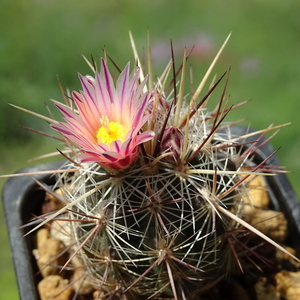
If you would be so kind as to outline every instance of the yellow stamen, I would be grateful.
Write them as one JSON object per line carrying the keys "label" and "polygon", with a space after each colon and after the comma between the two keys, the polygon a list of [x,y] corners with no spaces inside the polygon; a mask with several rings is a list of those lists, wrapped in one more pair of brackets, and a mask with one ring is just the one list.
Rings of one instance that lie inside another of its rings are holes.
{"label": "yellow stamen", "polygon": [[98,130],[96,136],[98,144],[99,143],[103,143],[109,145],[113,141],[120,140],[123,142],[126,136],[127,131],[123,125],[122,125],[118,122],[110,122],[110,121],[107,116],[103,116],[100,118],[100,122],[101,126]]}

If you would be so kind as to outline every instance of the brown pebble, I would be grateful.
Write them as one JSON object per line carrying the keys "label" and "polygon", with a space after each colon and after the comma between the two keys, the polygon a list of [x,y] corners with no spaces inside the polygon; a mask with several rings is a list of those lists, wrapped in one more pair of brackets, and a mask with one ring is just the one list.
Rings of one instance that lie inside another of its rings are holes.
{"label": "brown pebble", "polygon": [[279,293],[273,285],[264,277],[260,278],[259,279],[255,285],[256,297],[257,300],[280,300],[281,298]]}
{"label": "brown pebble", "polygon": [[[243,210],[243,214],[247,215],[251,214],[253,209],[258,207],[261,208],[265,208],[269,206],[269,197],[267,191],[266,183],[264,177],[260,175],[250,175],[245,181],[246,184],[248,189],[247,188],[247,192],[243,197],[243,201],[244,205]],[[248,171],[246,170],[241,170],[244,171]]]}
{"label": "brown pebble", "polygon": [[44,242],[49,238],[49,230],[45,228],[42,228],[37,231],[37,249],[39,249]]}
{"label": "brown pebble", "polygon": [[63,279],[61,276],[57,275],[50,275],[41,280],[38,285],[38,289],[40,296],[41,300],[67,300],[71,299],[73,294],[73,290],[72,286],[73,285],[69,286],[69,282],[67,279]]}
{"label": "brown pebble", "polygon": [[254,213],[249,216],[250,220],[247,219],[248,222],[257,229],[277,242],[281,243],[286,239],[288,231],[287,225],[287,221],[283,213],[278,212],[269,210],[254,209],[255,213]]}
{"label": "brown pebble", "polygon": [[65,255],[61,255],[61,253],[64,248],[64,247],[63,243],[55,238],[51,237],[50,238],[46,240],[41,244],[40,245],[36,252],[36,257],[38,257],[37,262],[39,268],[44,278],[45,276],[58,274],[61,270],[61,266],[65,263],[66,259]]}
{"label": "brown pebble", "polygon": [[[286,253],[278,249],[276,249],[276,258],[279,266],[283,268],[280,269],[284,269],[285,268],[281,266],[287,265],[285,264],[289,263],[289,267],[290,269],[292,265],[294,267],[293,271],[300,269],[300,262],[296,260]],[[280,245],[284,248],[290,253],[295,256],[297,256],[296,250],[290,247],[285,245]],[[292,271],[291,269],[288,270]],[[287,269],[286,267],[285,269]]]}
{"label": "brown pebble", "polygon": [[277,290],[280,294],[283,297],[287,300],[299,300],[300,298],[300,271],[296,272],[291,272],[284,270],[279,272],[275,275],[276,287]]}

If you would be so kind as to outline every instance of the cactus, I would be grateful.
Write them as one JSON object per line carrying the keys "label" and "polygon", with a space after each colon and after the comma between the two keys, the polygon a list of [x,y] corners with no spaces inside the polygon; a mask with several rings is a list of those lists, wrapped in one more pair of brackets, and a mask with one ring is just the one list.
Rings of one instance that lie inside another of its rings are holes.
{"label": "cactus", "polygon": [[[184,89],[187,56],[185,52],[180,69],[175,69],[174,59],[168,64],[160,78],[153,80],[151,66],[147,73],[141,66],[136,55],[137,64],[131,73],[129,63],[114,81],[106,59],[101,60],[100,72],[90,63],[94,77],[78,75],[82,85],[82,90],[66,97],[66,103],[54,103],[64,116],[64,123],[50,118],[51,127],[60,133],[66,143],[66,148],[60,151],[68,161],[57,173],[57,181],[51,192],[64,203],[64,207],[54,212],[35,228],[39,228],[52,219],[59,218],[69,228],[68,233],[70,258],[63,267],[72,267],[72,259],[76,256],[81,261],[85,278],[98,292],[98,299],[195,299],[223,279],[243,269],[246,253],[252,251],[246,232],[253,232],[286,253],[283,248],[243,220],[243,214],[249,189],[245,181],[251,176],[266,176],[275,170],[268,170],[264,161],[257,165],[252,161],[252,157],[261,145],[260,140],[249,143],[247,139],[252,133],[236,137],[231,129],[232,124],[223,120],[234,107],[227,107],[225,96],[229,71],[223,74],[209,89],[203,98],[199,100],[199,96],[211,70],[226,44],[227,39],[213,62],[211,67],[194,93],[184,96]],[[211,113],[206,107],[209,97],[225,77],[225,85],[217,106]],[[271,127],[256,133],[261,134],[278,127]],[[148,54],[151,65],[151,50]],[[61,195],[54,191],[59,188]]]}

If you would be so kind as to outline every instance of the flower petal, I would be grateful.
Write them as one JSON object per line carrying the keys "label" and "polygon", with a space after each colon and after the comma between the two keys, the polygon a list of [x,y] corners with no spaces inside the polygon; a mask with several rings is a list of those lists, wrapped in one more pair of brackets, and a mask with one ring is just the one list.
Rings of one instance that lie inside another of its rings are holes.
{"label": "flower petal", "polygon": [[[121,171],[131,166],[137,158],[139,153],[139,145],[153,138],[155,132],[149,131],[142,132],[142,127],[145,123],[149,119],[150,115],[145,113],[150,94],[143,91],[147,78],[139,85],[139,71],[137,68],[131,75],[129,72],[130,64],[128,63],[118,78],[115,84],[112,76],[104,60],[105,59],[101,59],[101,69],[100,73],[96,72],[94,77],[78,75],[82,86],[82,90],[78,92],[74,91],[72,95],[76,108],[62,104],[56,104],[56,106],[62,113],[65,121],[58,124],[52,124],[51,127],[59,132],[82,152],[79,157],[82,162],[97,162],[108,170]],[[105,139],[100,139],[98,133],[100,129],[109,138]],[[116,124],[122,131],[111,131]]]}

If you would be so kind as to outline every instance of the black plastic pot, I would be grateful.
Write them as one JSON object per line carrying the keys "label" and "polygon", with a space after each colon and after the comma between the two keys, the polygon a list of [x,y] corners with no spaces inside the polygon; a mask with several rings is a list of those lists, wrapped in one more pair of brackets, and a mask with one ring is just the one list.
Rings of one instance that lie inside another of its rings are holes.
{"label": "black plastic pot", "polygon": [[[295,249],[299,258],[300,252],[300,204],[299,199],[295,193],[287,177],[284,173],[279,173],[275,176],[266,176],[270,201],[270,209],[277,211],[283,212],[288,222],[289,237],[286,243]],[[274,153],[274,149],[269,142],[265,143],[265,139],[261,139],[255,147],[260,147],[256,151],[253,161],[257,165]],[[254,132],[254,130],[239,126],[230,128],[233,136],[240,136],[244,135],[248,132],[249,133]],[[264,165],[268,166],[281,166],[281,165],[276,155],[271,156]],[[246,139],[246,142],[255,141],[259,139],[261,135],[256,135]]]}
{"label": "black plastic pot", "polygon": [[[41,206],[44,200],[45,192],[36,185],[30,176],[23,177],[16,177],[8,179],[4,187],[3,194],[3,199],[6,221],[18,285],[21,300],[32,300],[39,299],[36,288],[37,283],[40,279],[35,259],[33,258],[32,251],[34,248],[34,235],[22,236],[32,228],[28,227],[17,229],[29,221],[33,215],[39,215],[41,211]],[[299,256],[300,252],[300,206],[299,201],[292,188],[285,174],[280,173],[275,176],[268,176],[267,181],[269,194],[271,201],[271,209],[283,212],[288,220],[289,232],[289,237],[287,244],[294,248]],[[257,164],[261,162],[273,152],[272,146],[267,143],[258,148],[253,161]],[[17,173],[34,172],[55,169],[62,165],[62,161],[56,163],[44,164],[22,169]],[[46,175],[34,176],[39,180],[48,184],[53,184],[55,180],[52,176]],[[243,135],[249,130],[243,127],[232,127],[232,135],[239,136]],[[281,166],[276,156],[274,155],[267,161],[266,165],[273,166]],[[252,141],[256,140],[258,136],[253,136],[246,141]]]}
{"label": "black plastic pot", "polygon": [[[32,180],[31,176],[10,177],[5,184],[3,191],[3,204],[12,255],[18,285],[20,300],[32,300],[39,299],[36,287],[41,278],[38,272],[36,261],[32,254],[35,242],[35,235],[23,236],[33,227],[27,227],[20,229],[20,227],[27,223],[34,215],[41,215],[41,207],[45,197],[45,192]],[[62,162],[56,162],[54,163],[42,164],[22,169],[16,173],[23,173],[44,171],[58,169],[62,164]],[[55,183],[55,177],[48,175],[36,175],[35,178],[50,185]]]}

